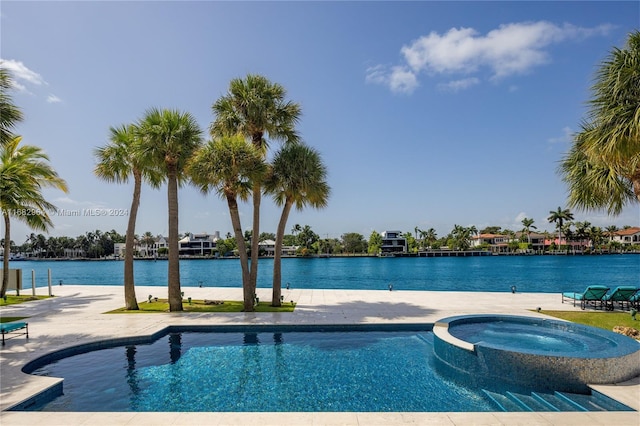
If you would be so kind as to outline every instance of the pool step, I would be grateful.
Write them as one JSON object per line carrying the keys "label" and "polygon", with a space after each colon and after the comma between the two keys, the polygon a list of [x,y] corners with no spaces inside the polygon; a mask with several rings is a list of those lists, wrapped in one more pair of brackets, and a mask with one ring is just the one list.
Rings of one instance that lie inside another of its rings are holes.
{"label": "pool step", "polygon": [[556,391],[552,394],[547,393],[533,392],[529,395],[511,391],[507,391],[500,393],[482,389],[483,393],[502,411],[509,412],[536,411],[534,412],[549,411],[633,411],[631,408],[595,391],[590,395],[577,394]]}

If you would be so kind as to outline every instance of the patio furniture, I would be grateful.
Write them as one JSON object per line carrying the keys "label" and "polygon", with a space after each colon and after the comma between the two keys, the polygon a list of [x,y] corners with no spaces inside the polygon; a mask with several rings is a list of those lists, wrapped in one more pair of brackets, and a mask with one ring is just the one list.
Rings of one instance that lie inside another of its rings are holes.
{"label": "patio furniture", "polygon": [[[11,322],[9,323],[4,323],[0,324],[0,329],[2,336],[2,345],[5,346],[5,340],[17,337],[20,335],[25,335],[28,340],[28,323],[24,322]],[[6,337],[7,334],[14,334],[16,336]]]}
{"label": "patio furniture", "polygon": [[580,306],[583,311],[589,303],[597,309],[598,305],[602,308],[604,308],[603,298],[609,290],[608,287],[600,285],[593,285],[587,287],[584,292],[580,293],[576,292],[566,292],[562,293],[562,304],[567,299],[573,300],[573,306],[576,306],[576,301],[580,301]]}
{"label": "patio furniture", "polygon": [[625,309],[625,304],[627,311],[631,305],[631,298],[637,293],[637,288],[632,286],[617,286],[612,292],[605,295],[603,301],[605,304],[605,308],[610,311],[614,310],[614,304],[618,303],[622,309]]}

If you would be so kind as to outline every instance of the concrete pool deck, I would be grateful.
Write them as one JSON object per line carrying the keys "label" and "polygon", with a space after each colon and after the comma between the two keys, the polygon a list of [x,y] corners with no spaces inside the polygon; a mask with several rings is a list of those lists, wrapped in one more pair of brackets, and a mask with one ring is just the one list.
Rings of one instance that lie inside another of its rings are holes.
{"label": "concrete pool deck", "polygon": [[[298,304],[294,313],[198,313],[104,315],[103,313],[123,306],[123,292],[120,286],[53,286],[55,298],[2,307],[1,316],[27,316],[29,324],[29,340],[22,336],[9,340],[0,351],[0,410],[5,410],[28,399],[55,383],[58,379],[26,375],[20,369],[29,361],[55,350],[104,339],[152,334],[170,325],[285,324],[364,324],[387,323],[432,323],[447,316],[483,313],[544,316],[533,311],[538,307],[547,310],[581,310],[567,303],[561,304],[561,294],[404,291],[324,290],[283,289],[284,301],[293,300]],[[232,425],[389,425],[416,424],[453,425],[512,425],[516,424],[539,425],[622,425],[639,426],[640,412],[601,412],[467,413],[463,412],[447,413],[355,413],[351,412],[329,413],[148,413],[24,412],[0,411],[0,424],[7,425]],[[640,376],[630,381],[614,385],[598,385],[593,388],[635,409],[640,411]],[[184,287],[185,297],[200,299],[242,300],[241,288],[202,288]],[[150,295],[166,298],[166,287],[136,287],[138,301],[144,301]],[[259,288],[257,292],[261,300],[271,300],[271,290]],[[47,288],[38,288],[38,294],[47,294]],[[31,290],[24,290],[22,294],[31,294]]]}

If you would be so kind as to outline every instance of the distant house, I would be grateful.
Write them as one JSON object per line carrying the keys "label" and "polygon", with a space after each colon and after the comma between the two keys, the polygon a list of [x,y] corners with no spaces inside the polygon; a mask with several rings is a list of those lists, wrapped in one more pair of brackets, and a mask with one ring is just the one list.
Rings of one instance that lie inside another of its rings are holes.
{"label": "distant house", "polygon": [[401,231],[385,231],[381,233],[382,240],[381,251],[382,254],[393,253],[408,253],[408,246],[407,239],[401,236]]}
{"label": "distant house", "polygon": [[[259,243],[259,249],[262,255],[271,257],[275,256],[275,240],[265,240],[260,242]],[[295,256],[298,246],[282,246],[281,253],[282,256]]]}
{"label": "distant house", "polygon": [[125,248],[125,243],[114,243],[114,257],[117,258],[124,258]]}
{"label": "distant house", "polygon": [[202,233],[198,234],[188,234],[183,238],[179,240],[179,255],[196,256],[212,255],[216,248],[216,244],[217,238],[206,233]]}
{"label": "distant house", "polygon": [[508,251],[508,244],[511,238],[507,235],[499,234],[494,234],[487,233],[475,235],[471,239],[471,247],[476,248],[485,245],[489,246],[490,251],[498,253]]}
{"label": "distant house", "polygon": [[540,233],[532,232],[528,234],[528,236],[526,232],[516,232],[516,238],[521,241],[530,242],[532,250],[536,251],[540,251],[544,250],[546,238],[545,234]]}
{"label": "distant house", "polygon": [[614,233],[612,240],[619,243],[623,245],[635,245],[640,244],[640,227],[630,227],[630,228],[619,230]]}

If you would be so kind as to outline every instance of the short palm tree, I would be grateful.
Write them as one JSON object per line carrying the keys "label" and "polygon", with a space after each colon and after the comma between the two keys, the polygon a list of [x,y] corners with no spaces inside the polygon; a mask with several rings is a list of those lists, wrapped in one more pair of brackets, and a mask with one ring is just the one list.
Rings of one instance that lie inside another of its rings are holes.
{"label": "short palm tree", "polygon": [[23,115],[20,109],[14,104],[11,96],[8,92],[12,87],[12,80],[9,71],[0,66],[0,147],[4,146],[11,142],[16,136],[12,133],[16,123],[22,121]]}
{"label": "short palm tree", "polygon": [[569,209],[563,209],[560,207],[555,211],[549,211],[550,215],[547,219],[549,223],[555,223],[559,233],[559,240],[558,244],[560,245],[562,240],[562,230],[564,222],[573,220],[573,215]]}
{"label": "short palm tree", "polygon": [[640,202],[640,31],[636,30],[629,34],[626,48],[622,49],[614,48],[606,60],[602,62],[596,74],[595,82],[592,88],[593,98],[589,101],[590,109],[587,119],[582,125],[581,131],[574,136],[574,144],[559,166],[559,170],[569,186],[569,206],[587,210],[606,209],[609,214],[618,215],[626,204]]}
{"label": "short palm tree", "polygon": [[47,231],[53,224],[48,212],[55,211],[56,207],[45,199],[42,193],[42,188],[51,187],[67,192],[68,190],[66,183],[50,165],[48,156],[38,147],[30,145],[20,145],[22,137],[15,137],[0,148],[0,208],[5,224],[3,270],[2,285],[0,289],[0,297],[4,297],[7,290],[9,275],[10,231],[10,218],[13,217],[24,222],[32,229]]}
{"label": "short palm tree", "polygon": [[201,144],[201,130],[194,117],[189,113],[173,110],[152,108],[148,111],[138,124],[140,140],[141,155],[145,164],[153,164],[167,181],[168,215],[168,294],[170,311],[183,311],[180,282],[178,233],[178,187],[187,181],[185,170],[187,163],[193,154]]}
{"label": "short palm tree", "polygon": [[[248,138],[265,159],[269,145],[269,139],[290,143],[297,143],[300,139],[294,127],[300,119],[301,109],[298,104],[286,100],[286,91],[283,86],[271,82],[264,76],[249,74],[243,79],[233,79],[230,83],[228,93],[217,100],[212,107],[215,118],[210,127],[212,137],[234,135],[239,133]],[[260,209],[262,192],[261,188],[262,183],[256,179],[253,183],[253,210],[252,235],[260,236]],[[259,243],[258,238],[252,238],[251,243],[251,254],[250,277],[251,285],[255,288],[257,282]]]}
{"label": "short palm tree", "polygon": [[198,150],[188,168],[188,172],[194,182],[205,194],[214,191],[227,202],[233,229],[239,253],[242,271],[244,311],[249,312],[254,310],[254,303],[255,289],[251,285],[247,251],[238,208],[238,199],[245,201],[249,199],[253,185],[253,179],[262,179],[266,169],[261,153],[241,135],[224,136],[208,143]]}
{"label": "short palm tree", "polygon": [[276,233],[273,274],[272,306],[281,306],[281,258],[284,235],[289,214],[294,205],[299,211],[308,205],[314,208],[321,208],[326,206],[330,192],[330,188],[326,180],[327,171],[318,152],[304,143],[286,145],[279,150],[274,157],[269,176],[265,182],[265,190],[273,195],[276,204],[283,207]]}
{"label": "short palm tree", "polygon": [[125,307],[129,310],[139,310],[135,294],[134,273],[134,246],[136,218],[140,202],[141,187],[143,179],[156,189],[160,185],[162,178],[157,169],[153,169],[150,164],[145,164],[140,152],[139,146],[138,129],[134,124],[110,128],[110,139],[108,144],[95,150],[94,154],[97,160],[94,172],[96,176],[108,182],[125,183],[133,176],[134,187],[125,240],[124,279]]}

